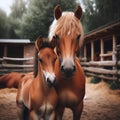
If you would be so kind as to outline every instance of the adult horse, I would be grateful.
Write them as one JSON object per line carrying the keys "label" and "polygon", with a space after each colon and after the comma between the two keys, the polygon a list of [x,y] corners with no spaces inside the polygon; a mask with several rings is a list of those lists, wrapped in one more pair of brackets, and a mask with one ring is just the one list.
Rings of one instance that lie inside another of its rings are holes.
{"label": "adult horse", "polygon": [[26,119],[34,120],[38,120],[42,118],[45,120],[53,120],[55,116],[55,112],[54,112],[57,102],[57,95],[55,90],[53,86],[55,85],[56,79],[54,72],[54,68],[56,57],[57,57],[53,50],[55,46],[54,41],[51,41],[51,43],[45,42],[41,39],[43,38],[38,38],[35,44],[35,46],[37,50],[37,58],[36,60],[38,69],[37,69],[34,77],[28,76],[24,77],[19,85],[17,94],[16,101],[18,108],[18,114],[19,120],[28,120]]}
{"label": "adult horse", "polygon": [[54,11],[54,16],[55,18],[51,26],[50,27],[49,36],[49,40],[56,40],[57,43],[56,50],[58,57],[58,58],[56,61],[55,68],[57,83],[56,89],[58,96],[59,100],[57,108],[56,119],[61,120],[62,118],[65,107],[71,108],[71,109],[73,112],[73,119],[75,120],[79,120],[83,109],[83,100],[85,92],[85,78],[84,73],[81,67],[80,62],[77,56],[77,54],[78,54],[83,41],[83,33],[82,26],[80,22],[80,19],[82,15],[82,10],[80,6],[79,5],[75,11],[76,12],[62,12],[61,6],[57,5]]}
{"label": "adult horse", "polygon": [[5,74],[1,76],[0,77],[0,88],[18,88],[19,83],[21,80],[26,74],[16,72],[13,72]]}

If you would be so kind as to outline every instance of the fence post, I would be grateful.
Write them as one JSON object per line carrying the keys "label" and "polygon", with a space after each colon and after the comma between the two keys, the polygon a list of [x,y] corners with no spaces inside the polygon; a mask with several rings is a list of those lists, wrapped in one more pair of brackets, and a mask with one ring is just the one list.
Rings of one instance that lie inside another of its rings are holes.
{"label": "fence post", "polygon": [[[100,41],[101,48],[100,46],[101,50],[101,54],[100,52],[101,56],[104,52],[104,42],[102,38]],[[101,57],[100,55],[100,60],[103,61],[104,60],[102,55]]]}
{"label": "fence post", "polygon": [[85,58],[84,62],[88,61],[87,60],[86,51],[86,43],[84,46],[84,58]]}
{"label": "fence post", "polygon": [[94,61],[94,43],[95,42],[91,41],[91,61]]}

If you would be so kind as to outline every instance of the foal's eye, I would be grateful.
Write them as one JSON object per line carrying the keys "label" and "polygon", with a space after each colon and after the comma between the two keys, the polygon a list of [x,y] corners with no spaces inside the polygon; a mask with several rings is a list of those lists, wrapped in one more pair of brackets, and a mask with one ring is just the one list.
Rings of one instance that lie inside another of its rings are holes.
{"label": "foal's eye", "polygon": [[58,60],[57,59],[57,57],[55,57],[54,61]]}
{"label": "foal's eye", "polygon": [[81,34],[78,35],[76,40],[79,41]]}

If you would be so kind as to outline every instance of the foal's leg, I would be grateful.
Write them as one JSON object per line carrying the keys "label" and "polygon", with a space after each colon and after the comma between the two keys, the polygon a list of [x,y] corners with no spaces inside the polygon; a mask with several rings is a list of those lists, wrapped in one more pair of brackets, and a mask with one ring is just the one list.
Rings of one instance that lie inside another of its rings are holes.
{"label": "foal's leg", "polygon": [[17,106],[17,110],[18,120],[24,120],[24,113],[25,107],[22,103],[18,103]]}
{"label": "foal's leg", "polygon": [[73,120],[80,120],[81,115],[83,108],[83,100],[77,107],[72,109],[73,113]]}
{"label": "foal's leg", "polygon": [[52,111],[48,112],[44,118],[44,120],[55,120],[55,113],[52,109]]}
{"label": "foal's leg", "polygon": [[40,119],[41,120],[41,117],[37,115],[37,113],[36,112],[32,110],[30,113],[29,120],[39,120]]}

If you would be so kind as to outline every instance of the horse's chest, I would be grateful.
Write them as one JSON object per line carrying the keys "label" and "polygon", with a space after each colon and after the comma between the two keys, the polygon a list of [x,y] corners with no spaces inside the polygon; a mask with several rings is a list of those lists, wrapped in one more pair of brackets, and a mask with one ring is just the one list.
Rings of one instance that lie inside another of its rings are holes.
{"label": "horse's chest", "polygon": [[77,104],[78,100],[78,99],[77,95],[73,92],[69,90],[64,90],[60,92],[59,97],[61,103],[67,105],[68,106],[72,104]]}

